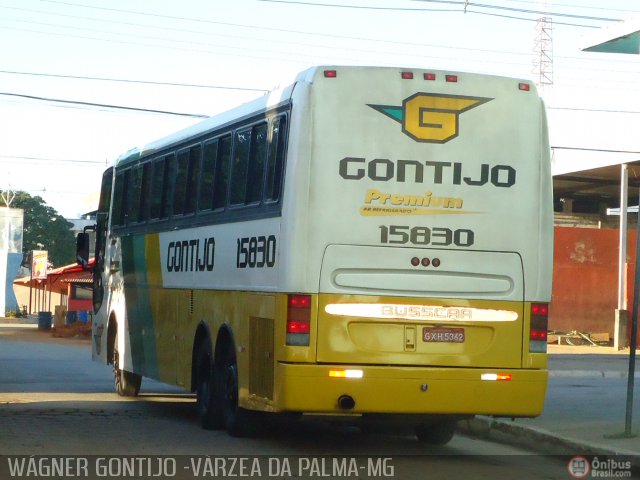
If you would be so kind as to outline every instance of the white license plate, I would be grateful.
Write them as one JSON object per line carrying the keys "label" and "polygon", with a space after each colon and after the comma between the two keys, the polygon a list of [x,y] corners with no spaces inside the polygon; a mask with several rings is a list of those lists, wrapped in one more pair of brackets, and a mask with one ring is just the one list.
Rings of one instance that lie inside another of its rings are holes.
{"label": "white license plate", "polygon": [[464,328],[426,327],[425,327],[423,329],[423,342],[430,342],[453,343],[463,343],[465,340],[465,333]]}

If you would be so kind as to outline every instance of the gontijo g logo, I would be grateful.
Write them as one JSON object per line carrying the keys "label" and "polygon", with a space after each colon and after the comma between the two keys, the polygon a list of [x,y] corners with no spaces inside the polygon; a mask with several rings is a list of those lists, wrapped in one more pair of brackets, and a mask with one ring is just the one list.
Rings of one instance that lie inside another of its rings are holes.
{"label": "gontijo g logo", "polygon": [[459,135],[459,115],[467,111],[491,100],[490,98],[424,93],[417,93],[403,100],[402,106],[368,105],[372,108],[402,124],[402,131],[410,137],[419,142],[434,143],[445,143]]}

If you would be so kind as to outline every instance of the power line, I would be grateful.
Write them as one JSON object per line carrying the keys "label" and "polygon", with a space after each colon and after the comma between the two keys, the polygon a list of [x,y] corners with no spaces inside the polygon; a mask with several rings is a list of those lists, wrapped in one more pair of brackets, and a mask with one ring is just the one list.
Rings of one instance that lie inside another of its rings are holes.
{"label": "power line", "polygon": [[[537,21],[532,18],[519,17],[511,15],[486,12],[478,11],[470,9],[471,7],[484,8],[503,8],[507,10],[519,11],[522,13],[536,13],[534,11],[523,9],[512,9],[508,7],[502,7],[479,4],[468,3],[461,1],[435,0],[413,0],[437,3],[459,5],[465,7],[465,10],[455,9],[417,9],[401,7],[390,8],[378,7],[368,7],[352,5],[343,5],[333,4],[283,0],[257,0],[265,2],[285,4],[298,5],[321,7],[344,8],[360,9],[362,8],[378,10],[415,11],[430,11],[450,13],[467,13],[510,19],[525,21]],[[598,28],[592,25],[588,25],[556,21],[553,24],[558,25],[585,28]],[[576,18],[588,19],[609,20],[614,21],[614,19],[603,18],[599,17],[576,16]],[[571,14],[550,14],[552,15],[572,17]]]}
{"label": "power line", "polygon": [[640,114],[640,111],[623,110],[605,109],[578,108],[570,107],[547,107],[548,109],[557,110],[580,111],[592,112],[609,113],[635,114]]}
{"label": "power line", "polygon": [[[485,4],[473,3],[469,3],[469,6],[472,6],[480,8],[493,9],[523,13],[529,13],[539,15],[543,15],[559,17],[580,19],[584,20],[601,21],[614,22],[621,21],[621,19],[580,15],[555,12],[548,12],[540,9],[534,10],[524,9],[512,7]],[[429,2],[436,0],[417,0],[415,1]]]}
{"label": "power line", "polygon": [[[456,4],[469,7],[475,7],[489,9],[494,9],[522,13],[529,13],[539,15],[557,16],[560,17],[581,19],[585,20],[604,21],[613,22],[622,20],[620,19],[601,17],[597,17],[546,11],[539,9],[534,10],[519,8],[495,5],[476,3],[462,1],[444,0],[412,0],[414,1],[444,4]],[[264,0],[267,1],[279,1],[277,0]]]}
{"label": "power line", "polygon": [[[495,9],[521,13],[544,14],[552,16],[598,21],[619,21],[622,19],[618,19],[561,13],[545,12],[541,10],[534,10],[494,5],[449,0],[413,0],[416,1],[440,4],[457,5],[468,8],[473,7],[489,9]],[[257,0],[264,2],[322,7],[381,10],[412,11],[433,11],[462,12],[462,10],[456,9],[447,10],[437,9],[424,9],[400,7],[380,7],[353,5],[346,5],[327,3],[322,3],[308,2],[297,0]],[[480,12],[470,12],[474,14]],[[469,10],[464,11],[469,12]]]}
{"label": "power line", "polygon": [[24,98],[32,100],[42,101],[66,104],[79,105],[114,109],[118,109],[130,111],[136,111],[140,112],[161,114],[199,118],[209,118],[209,115],[184,113],[152,109],[147,109],[141,108],[98,103],[69,100],[44,97],[5,92],[0,92],[0,95],[13,97]]}
{"label": "power line", "polygon": [[[268,41],[266,42],[286,44],[290,48],[291,40],[279,40],[271,38],[260,38],[235,35],[229,35],[213,33],[209,31],[182,29],[163,26],[146,25],[138,23],[110,20],[99,18],[62,14],[38,10],[9,7],[0,5],[0,8],[33,13],[45,14],[60,17],[94,21],[119,25],[124,25],[133,26],[137,28],[147,28],[162,29],[163,32],[170,31],[218,37],[231,38],[240,38],[244,40],[256,40],[261,42]],[[323,33],[304,32],[292,30],[278,29],[278,31],[292,33],[328,37],[334,37],[342,39],[347,39],[373,41],[377,41],[386,43],[403,45],[428,46],[423,44],[393,41],[388,41],[376,39],[366,39],[355,37],[342,36]],[[296,41],[296,45],[301,46],[306,46],[335,49],[322,44],[304,43]],[[65,28],[75,28],[64,25],[46,24],[38,22],[38,24]],[[464,49],[459,47],[451,47],[443,45],[430,45],[445,48]],[[5,19],[11,21],[16,21],[26,23],[37,23],[16,19]],[[350,48],[350,51],[360,51],[371,52],[366,50]],[[263,28],[252,26],[241,26],[241,28]],[[241,25],[233,24],[226,24],[222,22],[216,22],[225,25],[239,26]],[[105,33],[114,34],[114,32],[108,32],[102,31]],[[95,33],[95,28],[90,30]],[[164,36],[161,40],[167,40]]]}
{"label": "power line", "polygon": [[[299,59],[295,57],[295,54],[283,53],[282,54],[294,57],[293,59],[279,58],[266,55],[250,55],[234,53],[225,53],[216,51],[197,49],[190,49],[171,46],[167,46],[117,40],[92,37],[84,35],[77,35],[26,29],[20,29],[8,27],[3,28],[33,33],[58,36],[93,40],[130,45],[186,51],[191,53],[195,52],[199,52],[217,55],[233,55],[234,57],[255,58],[262,60],[268,59],[286,62],[296,62],[307,61],[311,58],[318,58],[325,62],[326,56],[312,55],[307,54],[303,57]],[[331,62],[335,64],[335,60],[340,60],[352,62],[356,59],[353,58],[331,56]],[[426,55],[405,53],[404,55],[422,58],[451,58],[447,57],[425,56]],[[397,52],[382,52],[379,50],[368,52],[373,54],[386,53],[396,56]],[[396,65],[396,62],[377,62],[381,65]],[[239,47],[227,47],[236,49],[254,51],[254,49],[243,48]],[[463,50],[492,51],[491,50],[475,49],[459,48]],[[516,52],[503,52],[511,54],[522,55],[522,53]],[[280,54],[280,53],[269,49],[270,53]],[[512,62],[501,62],[497,61],[492,63],[514,63]],[[472,59],[457,58],[460,60],[470,60]],[[367,39],[357,39],[360,40],[369,40]],[[348,52],[353,51],[350,48]],[[359,56],[356,60],[360,60]],[[413,44],[417,46],[420,44]],[[345,51],[343,47],[342,51]]]}
{"label": "power line", "polygon": [[[630,13],[635,12],[635,10],[624,9],[605,7],[598,7],[582,5],[559,3],[553,1],[553,7],[565,7],[583,9],[595,10],[616,11]],[[541,0],[510,0],[510,3],[514,3],[533,4],[539,4]]]}
{"label": "power line", "polygon": [[[197,21],[204,21],[208,23],[220,25],[280,32],[311,36],[321,36],[325,38],[333,38],[411,46],[424,47],[444,48],[456,50],[490,52],[518,55],[530,55],[530,53],[462,47],[455,47],[447,45],[416,43],[418,42],[407,42],[343,35],[334,35],[323,32],[314,32],[247,25],[197,19],[188,19],[184,17],[161,16],[167,18],[173,18]],[[4,6],[0,5],[1,8],[32,13],[38,13],[67,18],[133,26],[137,28],[161,28],[167,30],[185,33],[192,33],[210,36],[218,36],[232,38],[238,38],[238,36],[217,34],[211,32],[150,25],[91,17],[63,14],[38,10]],[[119,43],[146,46],[157,48],[171,48],[189,51],[197,51],[192,49],[181,49],[174,47],[160,47],[156,45],[120,41]],[[259,41],[266,41],[276,43],[292,43],[289,41],[273,39],[253,38]],[[302,44],[295,42],[299,45],[333,49],[333,47],[317,44]],[[53,1],[50,3],[61,3],[81,7],[102,9],[102,7],[95,7]],[[90,37],[83,37],[73,36],[77,38],[88,38],[100,41],[113,42],[113,40]],[[556,22],[558,24],[582,27],[593,27],[587,25],[567,24]],[[71,36],[57,33],[35,31],[35,33],[42,33],[54,35]],[[143,12],[117,11],[127,13],[133,13],[139,15],[151,15]],[[519,20],[534,21],[528,18],[505,16]],[[485,12],[469,12],[496,16]],[[218,52],[211,52],[200,50],[206,53],[225,54]],[[616,61],[612,59],[605,59],[602,61]],[[240,38],[247,39],[246,35]],[[114,32],[108,32],[111,36]],[[350,51],[356,51],[352,47]],[[284,59],[277,59],[283,61],[288,61]],[[452,2],[458,4],[461,2]]]}
{"label": "power line", "polygon": [[640,151],[619,150],[613,149],[604,149],[588,148],[578,147],[556,146],[551,146],[550,149],[561,150],[567,150],[586,151],[595,152],[610,153],[633,154],[640,154]]}
{"label": "power line", "polygon": [[[272,50],[266,52],[278,55],[285,55],[292,58],[280,58],[262,54],[252,55],[232,52],[226,53],[218,51],[191,48],[187,48],[165,45],[153,44],[110,39],[103,38],[52,32],[45,32],[37,30],[22,29],[9,27],[2,27],[6,30],[8,29],[18,31],[56,36],[63,37],[85,39],[113,43],[146,47],[168,49],[192,53],[203,53],[215,55],[228,56],[265,60],[273,60],[282,62],[297,63],[303,60],[294,57],[296,54],[276,52]],[[226,48],[245,51],[254,51],[257,49],[231,46],[223,46]],[[305,54],[303,59],[308,61],[311,58],[316,58],[325,59],[321,56]],[[342,57],[341,60],[353,61],[355,59]]]}
{"label": "power line", "polygon": [[[477,50],[468,48],[454,47],[443,45],[428,44],[412,42],[406,42],[354,36],[330,34],[326,32],[313,32],[252,25],[248,25],[184,17],[177,17],[125,10],[107,9],[103,7],[97,7],[63,2],[59,2],[52,0],[40,0],[54,3],[103,10],[115,11],[121,13],[134,14],[138,15],[201,22],[209,24],[228,26],[249,29],[262,30],[270,32],[287,33],[317,37],[330,38],[334,38],[342,40],[351,40],[423,47],[428,46],[444,48],[454,48],[466,50]],[[181,32],[202,34],[206,35],[227,36],[233,38],[237,38],[237,36],[213,34],[209,32],[196,31],[159,26],[158,27],[127,22],[115,21],[91,17],[75,16],[37,10],[0,6],[0,8],[6,8],[14,10],[26,11],[34,13],[43,13],[51,15],[87,20],[150,28],[159,28]],[[267,41],[279,43],[292,43],[287,41],[280,42],[276,40],[268,39]],[[506,53],[523,54],[518,52],[499,52]],[[258,38],[257,40],[262,41],[267,40]],[[136,44],[131,42],[127,42],[127,44]],[[92,38],[90,37],[79,37],[82,38]],[[477,49],[479,52],[484,50]],[[323,45],[315,45],[321,47]]]}
{"label": "power line", "polygon": [[67,75],[35,72],[25,72],[5,70],[0,70],[0,73],[5,74],[9,74],[33,76],[89,80],[130,83],[185,87],[200,88],[217,89],[260,92],[268,94],[269,90],[263,89],[251,88],[235,87],[211,85],[193,84],[177,83],[139,80],[114,78],[96,77],[83,76]]}
{"label": "power line", "polygon": [[[487,16],[510,19],[534,22],[538,20],[531,18],[518,17],[511,15],[493,13],[487,12],[483,12],[472,10],[467,10],[467,13],[482,15]],[[578,24],[563,22],[554,21],[553,24],[558,25],[575,27],[584,28],[598,28],[598,27],[591,25]]]}
{"label": "power line", "polygon": [[[356,9],[373,10],[392,11],[411,11],[448,12],[454,12],[459,13],[460,9],[444,9],[418,8],[396,7],[379,7],[373,6],[351,5],[317,3],[298,1],[272,0],[257,0],[262,2],[292,4],[311,6],[343,8]],[[463,2],[455,2],[458,3],[465,3]]]}
{"label": "power line", "polygon": [[[75,27],[65,26],[63,28],[82,31],[88,31],[92,33],[105,34],[112,36],[117,35],[124,35],[138,39],[155,41],[159,40],[176,44],[182,44],[188,46],[192,45],[208,47],[221,47],[233,50],[273,53],[279,53],[272,50],[253,48],[250,49],[233,45],[221,45],[204,42],[189,41],[172,39],[170,38],[128,33],[123,34],[119,32],[115,32],[107,30],[99,30],[91,28]],[[52,27],[57,28],[61,26],[59,25],[41,22],[11,19],[13,21],[35,25]],[[166,48],[170,48],[193,52],[198,51],[208,53],[215,53],[219,54],[219,52],[196,50],[191,48],[171,47],[163,45],[153,45],[145,44],[148,46]],[[137,43],[132,42],[118,41],[110,39],[104,39],[93,37],[84,37],[80,36],[79,38],[87,38],[106,41],[113,43],[124,43],[137,45]],[[48,34],[73,37],[74,35],[56,33],[52,32],[40,32]],[[280,52],[281,55],[291,55],[288,53],[284,53]]]}
{"label": "power line", "polygon": [[106,163],[103,161],[82,160],[76,159],[59,159],[43,157],[22,156],[10,155],[6,155],[0,154],[0,162],[4,159],[36,161],[40,161],[60,163],[77,163],[82,164],[103,165]]}

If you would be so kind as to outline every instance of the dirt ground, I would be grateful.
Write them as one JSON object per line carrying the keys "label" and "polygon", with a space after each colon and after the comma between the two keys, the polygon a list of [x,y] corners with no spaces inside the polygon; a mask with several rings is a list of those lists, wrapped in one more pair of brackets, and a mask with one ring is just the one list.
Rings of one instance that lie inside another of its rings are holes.
{"label": "dirt ground", "polygon": [[[90,326],[70,328],[63,330],[59,329],[39,330],[37,324],[27,323],[18,323],[13,319],[8,319],[0,318],[0,340],[11,338],[12,340],[32,342],[53,343],[64,343],[87,344],[90,342]],[[72,327],[70,325],[64,327]]]}

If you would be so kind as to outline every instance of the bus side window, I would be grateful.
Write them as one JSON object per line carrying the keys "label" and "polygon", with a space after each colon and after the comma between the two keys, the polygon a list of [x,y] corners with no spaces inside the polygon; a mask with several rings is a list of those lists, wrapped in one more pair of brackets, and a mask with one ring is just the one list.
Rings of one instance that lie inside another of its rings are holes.
{"label": "bus side window", "polygon": [[211,210],[213,205],[213,190],[218,144],[217,139],[204,144],[204,148],[201,174],[200,181],[198,205],[199,210]]}
{"label": "bus side window", "polygon": [[189,152],[187,149],[179,151],[177,157],[177,167],[175,179],[175,183],[173,207],[172,214],[175,215],[179,215],[185,213],[185,203],[187,191],[187,181],[189,162]]}
{"label": "bus side window", "polygon": [[123,226],[131,222],[132,218],[130,217],[134,186],[133,169],[129,167],[124,173],[124,183],[123,200],[122,213],[123,211],[122,224]]}
{"label": "bus side window", "polygon": [[172,213],[173,195],[176,178],[176,158],[174,154],[170,154],[165,157],[165,166],[163,178],[162,203],[161,214],[161,218],[167,218]]}
{"label": "bus side window", "polygon": [[140,165],[131,169],[131,174],[129,198],[127,213],[127,223],[129,224],[134,223],[139,221],[139,217],[141,197],[142,171],[142,166]]}
{"label": "bus side window", "polygon": [[125,172],[121,171],[117,173],[116,178],[114,190],[113,204],[112,217],[112,224],[115,226],[119,226],[123,225],[124,216],[123,211],[124,201],[125,181]]}
{"label": "bus side window", "polygon": [[140,222],[143,222],[147,220],[149,215],[149,200],[151,177],[151,163],[147,161],[142,167],[142,175],[141,184],[140,199],[138,216],[137,220]]}
{"label": "bus side window", "polygon": [[107,169],[103,175],[100,196],[99,201],[98,212],[103,213],[108,213],[111,200],[111,195],[113,175],[113,166],[112,168]]}
{"label": "bus side window", "polygon": [[260,202],[262,198],[267,147],[267,122],[254,126],[252,130],[252,134],[249,165],[247,173],[246,192],[246,203],[248,204]]}
{"label": "bus side window", "polygon": [[231,164],[231,148],[232,142],[231,135],[227,135],[220,138],[218,142],[218,149],[215,173],[215,178],[213,204],[213,209],[225,209],[227,196],[229,176]]}
{"label": "bus side window", "polygon": [[265,196],[265,201],[270,202],[274,202],[278,201],[280,197],[284,170],[285,150],[286,144],[286,115],[278,116],[272,123],[272,126],[269,145]]}
{"label": "bus side window", "polygon": [[198,143],[198,145],[192,146],[189,151],[189,156],[187,176],[186,182],[185,203],[184,214],[195,212],[196,206],[196,202],[198,198],[198,183],[200,175],[201,147]]}
{"label": "bus side window", "polygon": [[247,129],[236,132],[234,140],[234,151],[231,174],[231,180],[230,205],[241,205],[245,203],[247,187],[247,172],[249,163],[249,159],[251,140],[251,129]]}
{"label": "bus side window", "polygon": [[164,171],[165,169],[165,158],[155,159],[153,163],[153,171],[151,183],[150,208],[149,217],[151,219],[157,219],[161,217],[163,198]]}

